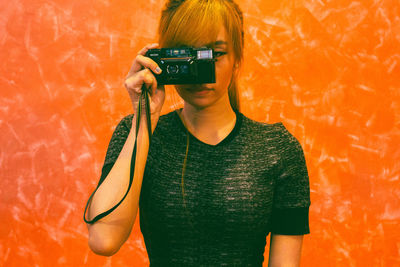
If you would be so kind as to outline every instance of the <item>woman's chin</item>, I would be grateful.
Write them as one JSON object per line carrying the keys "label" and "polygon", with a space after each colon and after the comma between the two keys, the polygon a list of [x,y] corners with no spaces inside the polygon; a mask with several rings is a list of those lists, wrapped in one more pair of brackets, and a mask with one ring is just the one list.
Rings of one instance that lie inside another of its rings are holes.
{"label": "woman's chin", "polygon": [[185,103],[189,104],[195,108],[198,109],[204,109],[213,105],[214,103],[215,102],[208,100],[210,99],[191,99],[185,100],[184,98]]}
{"label": "woman's chin", "polygon": [[213,91],[211,90],[190,90],[181,91],[177,90],[178,93],[183,100],[187,103],[195,107],[202,108],[208,107],[209,106],[216,102],[215,96]]}

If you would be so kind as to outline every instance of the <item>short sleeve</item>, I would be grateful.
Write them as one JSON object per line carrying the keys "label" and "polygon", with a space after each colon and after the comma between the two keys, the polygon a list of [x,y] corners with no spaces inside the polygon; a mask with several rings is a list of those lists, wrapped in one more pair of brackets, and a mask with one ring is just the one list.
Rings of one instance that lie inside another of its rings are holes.
{"label": "short sleeve", "polygon": [[278,151],[281,155],[281,170],[275,181],[274,195],[272,216],[271,231],[272,234],[292,235],[301,235],[310,233],[309,224],[309,207],[311,203],[310,198],[309,178],[303,150],[298,140],[291,134],[287,130],[282,124],[278,124],[281,129],[280,134]]}
{"label": "short sleeve", "polygon": [[125,143],[130,131],[132,122],[133,114],[131,114],[124,117],[119,123],[113,133],[110,141],[108,146],[102,170],[100,179],[100,183],[103,181],[110,171],[118,157]]}

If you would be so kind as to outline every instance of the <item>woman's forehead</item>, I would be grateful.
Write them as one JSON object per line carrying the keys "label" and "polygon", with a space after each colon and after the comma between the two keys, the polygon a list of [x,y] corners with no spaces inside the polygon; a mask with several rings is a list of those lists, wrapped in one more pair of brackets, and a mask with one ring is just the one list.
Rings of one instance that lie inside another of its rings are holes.
{"label": "woman's forehead", "polygon": [[215,40],[211,40],[205,41],[202,40],[197,43],[196,46],[200,46],[213,47],[211,48],[218,47],[228,47],[229,45],[229,41],[226,37],[226,32],[225,27],[221,26],[217,36]]}
{"label": "woman's forehead", "polygon": [[226,31],[224,26],[220,25],[220,29],[218,33],[218,35],[215,42],[212,43],[213,46],[226,46],[228,45],[228,41],[226,37]]}
{"label": "woman's forehead", "polygon": [[176,46],[178,47],[183,46],[200,47],[221,48],[225,48],[230,49],[232,45],[231,40],[227,34],[225,25],[222,20],[217,19],[213,21],[207,21],[197,19],[191,20],[190,23],[182,24],[173,31],[173,27],[172,30],[167,36],[167,46]]}

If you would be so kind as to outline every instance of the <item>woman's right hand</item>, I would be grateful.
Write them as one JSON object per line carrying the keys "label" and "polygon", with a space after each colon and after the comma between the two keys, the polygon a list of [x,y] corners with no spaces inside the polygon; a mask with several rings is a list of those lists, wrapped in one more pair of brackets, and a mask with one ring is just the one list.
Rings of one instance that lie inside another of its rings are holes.
{"label": "woman's right hand", "polygon": [[[147,45],[139,51],[133,62],[124,84],[127,90],[131,100],[136,115],[137,113],[138,104],[142,90],[142,86],[144,83],[150,94],[149,95],[152,130],[153,132],[156,126],[165,98],[165,90],[163,85],[159,86],[155,77],[151,70],[155,73],[160,74],[161,70],[155,61],[148,57],[145,57],[146,52],[150,49],[158,48],[158,43]],[[142,116],[145,116],[145,110],[142,108]]]}

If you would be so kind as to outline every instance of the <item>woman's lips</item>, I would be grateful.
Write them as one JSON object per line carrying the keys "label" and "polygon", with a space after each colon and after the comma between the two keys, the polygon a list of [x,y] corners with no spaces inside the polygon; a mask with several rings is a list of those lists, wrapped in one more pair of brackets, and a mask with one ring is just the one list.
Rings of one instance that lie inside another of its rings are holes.
{"label": "woman's lips", "polygon": [[213,89],[203,87],[200,87],[196,88],[186,88],[186,90],[193,94],[198,95],[202,95],[206,94],[212,90]]}

